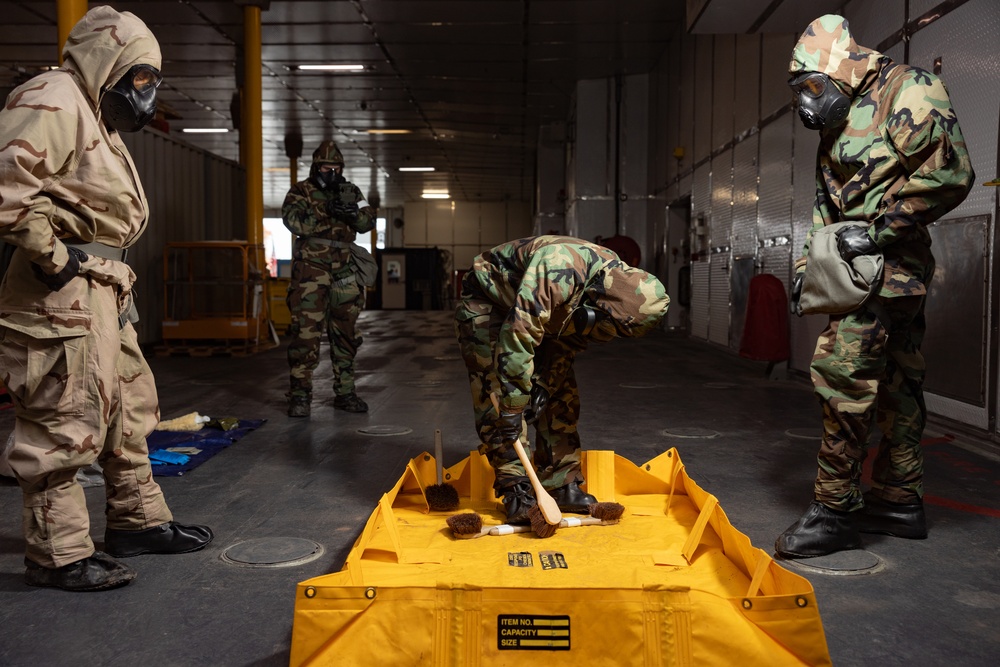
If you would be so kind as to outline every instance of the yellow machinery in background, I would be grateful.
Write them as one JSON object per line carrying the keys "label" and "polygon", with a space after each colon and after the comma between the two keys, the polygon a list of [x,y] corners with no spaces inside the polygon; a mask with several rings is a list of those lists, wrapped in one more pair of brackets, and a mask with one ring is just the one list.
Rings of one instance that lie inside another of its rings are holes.
{"label": "yellow machinery in background", "polygon": [[284,334],[291,323],[291,315],[286,302],[287,293],[290,282],[290,278],[284,277],[270,277],[267,282],[267,290],[270,314],[271,320],[276,330],[280,334]]}
{"label": "yellow machinery in background", "polygon": [[[830,666],[831,662],[813,588],[806,579],[785,569],[732,526],[716,499],[691,481],[674,448],[639,466],[609,451],[581,451],[587,490],[603,501],[617,501],[627,509],[617,524],[562,527],[546,540],[527,533],[458,539],[445,523],[450,513],[429,511],[424,489],[436,482],[435,458],[426,453],[411,460],[395,487],[383,496],[339,572],[304,581],[297,586],[290,665],[454,667],[542,666],[681,666],[730,665],[772,667],[787,665]],[[481,514],[486,527],[502,523],[505,515],[492,489],[493,471],[484,457],[475,452],[445,472],[444,479],[458,490],[461,511]]]}
{"label": "yellow machinery in background", "polygon": [[166,244],[164,255],[164,315],[162,325],[162,336],[167,346],[183,341],[215,341],[230,345],[238,345],[248,350],[263,349],[273,344],[269,319],[269,304],[265,294],[265,275],[257,265],[256,257],[261,254],[262,247],[239,241],[202,241],[198,242],[174,242]]}

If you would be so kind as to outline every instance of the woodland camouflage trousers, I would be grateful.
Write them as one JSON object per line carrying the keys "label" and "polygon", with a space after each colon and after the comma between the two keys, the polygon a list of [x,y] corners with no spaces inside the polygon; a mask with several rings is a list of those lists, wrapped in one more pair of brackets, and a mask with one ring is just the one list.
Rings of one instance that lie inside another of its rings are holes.
{"label": "woodland camouflage trousers", "polygon": [[872,487],[875,496],[895,503],[916,503],[922,498],[923,457],[920,442],[926,421],[926,411],[922,393],[925,365],[920,349],[925,330],[924,295],[876,299],[888,322],[888,327],[870,310],[864,309],[830,319],[828,326],[819,337],[811,366],[813,384],[823,410],[824,431],[818,458],[815,499],[833,509],[852,511],[862,508],[861,473],[873,422],[881,433],[873,468]]}
{"label": "woodland camouflage trousers", "polygon": [[318,364],[321,341],[324,330],[330,343],[334,394],[340,397],[355,392],[354,360],[363,339],[356,329],[356,323],[365,301],[365,291],[358,284],[354,273],[349,271],[343,277],[335,277],[328,271],[307,261],[296,261],[286,300],[291,316],[291,322],[288,332],[291,337],[287,353],[290,370],[290,396],[311,397],[313,385],[313,373]]}

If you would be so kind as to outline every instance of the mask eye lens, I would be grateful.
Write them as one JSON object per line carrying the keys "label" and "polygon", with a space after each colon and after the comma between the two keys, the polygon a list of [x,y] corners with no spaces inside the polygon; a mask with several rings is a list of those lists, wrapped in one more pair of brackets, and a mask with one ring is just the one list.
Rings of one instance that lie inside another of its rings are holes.
{"label": "mask eye lens", "polygon": [[133,86],[137,92],[144,92],[152,88],[157,88],[160,84],[162,79],[156,72],[151,69],[145,68],[140,68],[134,73],[132,81]]}
{"label": "mask eye lens", "polygon": [[790,86],[795,95],[802,93],[814,98],[818,98],[824,93],[827,82],[824,76],[817,74],[809,74],[809,75],[796,78],[790,81]]}
{"label": "mask eye lens", "polygon": [[814,97],[819,97],[823,92],[825,88],[825,83],[821,77],[810,77],[802,82],[803,91]]}

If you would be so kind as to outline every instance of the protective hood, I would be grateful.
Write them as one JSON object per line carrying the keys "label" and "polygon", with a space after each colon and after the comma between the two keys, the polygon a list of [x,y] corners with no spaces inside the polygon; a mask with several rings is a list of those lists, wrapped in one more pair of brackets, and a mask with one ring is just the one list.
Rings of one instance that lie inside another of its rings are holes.
{"label": "protective hood", "polygon": [[814,20],[803,33],[793,50],[788,72],[792,75],[808,72],[817,72],[825,74],[842,86],[846,95],[854,97],[863,92],[874,82],[883,55],[876,51],[858,46],[850,33],[848,21],[839,15],[829,14]]}
{"label": "protective hood", "polygon": [[134,65],[145,64],[161,70],[161,55],[158,42],[142,20],[128,12],[119,12],[107,6],[100,6],[92,9],[76,24],[70,32],[63,50],[64,68],[74,72],[82,83],[86,93],[96,107],[99,103],[104,88],[115,83]]}
{"label": "protective hood", "polygon": [[643,270],[634,268],[615,260],[608,263],[603,272],[603,278],[587,288],[587,298],[595,306],[609,315],[619,335],[625,337],[638,337],[646,334],[659,323],[667,312],[669,300],[664,287],[657,278]]}
{"label": "protective hood", "polygon": [[315,177],[318,172],[321,165],[328,164],[344,165],[344,159],[341,152],[332,140],[324,140],[313,153],[313,159],[310,171],[310,176]]}

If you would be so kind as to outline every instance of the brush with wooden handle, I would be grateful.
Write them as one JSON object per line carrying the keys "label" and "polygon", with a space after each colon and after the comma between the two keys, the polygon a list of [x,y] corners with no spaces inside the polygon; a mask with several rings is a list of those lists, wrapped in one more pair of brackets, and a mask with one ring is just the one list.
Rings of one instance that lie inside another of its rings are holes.
{"label": "brush with wooden handle", "polygon": [[436,484],[426,487],[425,496],[429,509],[433,511],[451,511],[457,509],[460,503],[458,492],[452,485],[443,483],[443,452],[441,430],[435,429],[435,440]]}
{"label": "brush with wooden handle", "polygon": [[[520,442],[516,437],[512,444],[532,486],[535,497],[536,503],[529,511],[529,518],[532,529],[539,537],[548,537],[553,536],[562,519],[562,515],[556,502],[543,487],[534,470],[534,466]],[[495,394],[491,393],[490,396],[497,413],[500,414],[499,400]]]}

